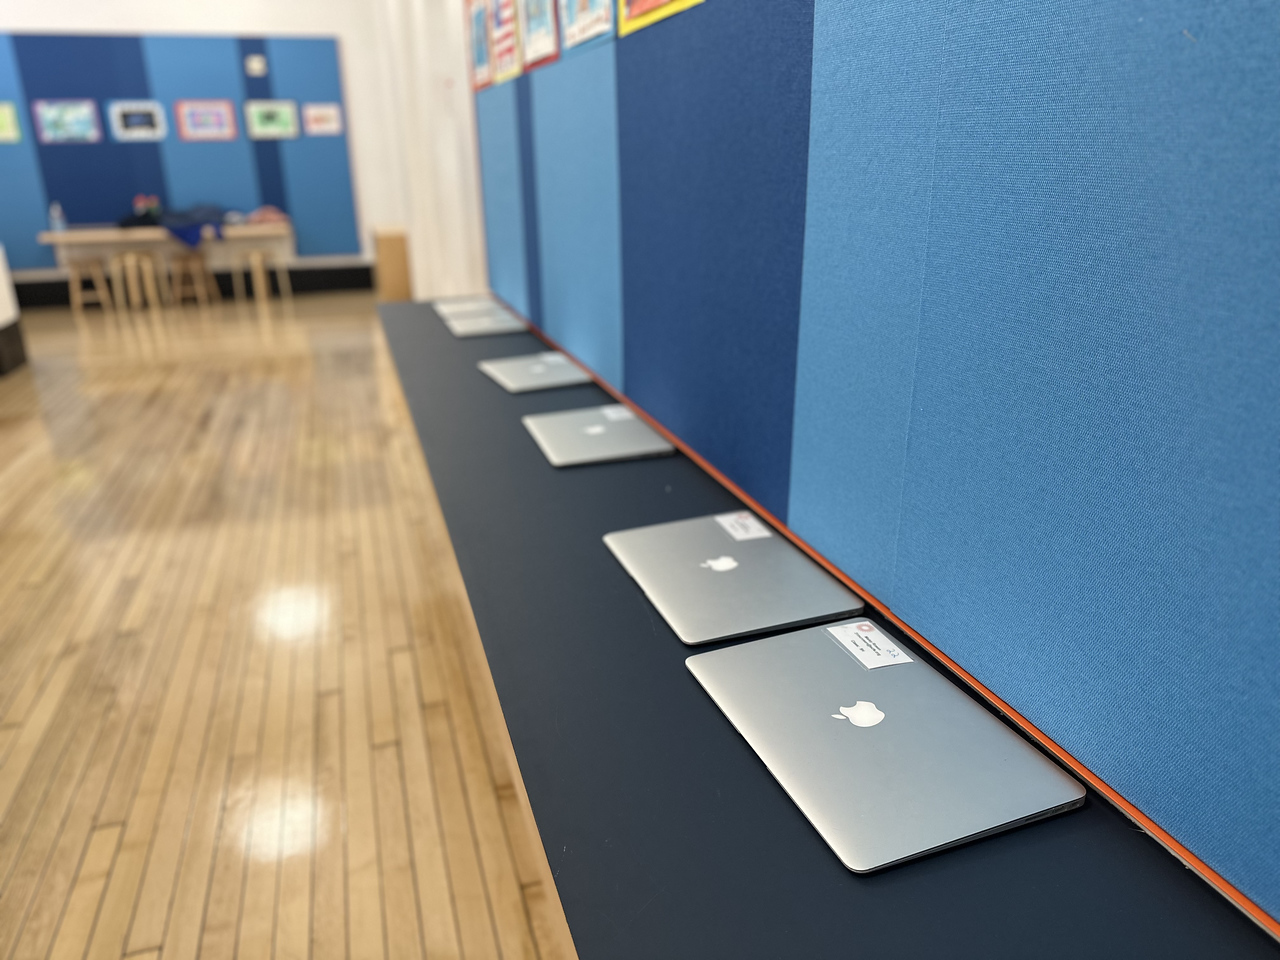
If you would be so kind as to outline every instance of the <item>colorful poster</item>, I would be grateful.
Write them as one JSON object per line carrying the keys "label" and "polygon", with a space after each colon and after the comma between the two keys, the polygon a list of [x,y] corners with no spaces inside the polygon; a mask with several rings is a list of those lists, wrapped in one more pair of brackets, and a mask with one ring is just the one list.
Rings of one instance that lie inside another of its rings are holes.
{"label": "colorful poster", "polygon": [[686,10],[703,2],[703,0],[618,0],[618,32],[620,36],[625,36],[677,13]]}
{"label": "colorful poster", "polygon": [[219,142],[234,141],[238,134],[234,104],[230,100],[217,99],[213,100],[178,100],[174,107],[179,139],[189,142]]}
{"label": "colorful poster", "polygon": [[310,137],[341,136],[344,130],[341,104],[335,103],[307,103],[302,106],[303,132]]}
{"label": "colorful poster", "polygon": [[20,143],[22,139],[18,113],[16,104],[11,101],[0,101],[0,144],[13,144]]}
{"label": "colorful poster", "polygon": [[113,140],[117,142],[156,142],[164,140],[168,133],[167,120],[163,106],[156,100],[117,100],[108,102],[107,112]]}
{"label": "colorful poster", "polygon": [[593,38],[610,33],[613,28],[613,0],[559,0],[562,41],[565,48],[570,48]]}
{"label": "colorful poster", "polygon": [[41,144],[89,144],[98,143],[103,139],[96,102],[90,99],[34,100],[32,107],[38,138]]}
{"label": "colorful poster", "polygon": [[469,26],[471,43],[473,88],[478,90],[488,86],[492,81],[492,67],[490,51],[489,19],[490,11],[490,0],[469,0]]}
{"label": "colorful poster", "polygon": [[522,71],[521,49],[516,7],[516,0],[492,0],[490,47],[492,59],[492,83],[500,83],[520,75]]}
{"label": "colorful poster", "polygon": [[522,37],[525,67],[528,68],[553,59],[559,54],[559,45],[556,26],[555,0],[519,0],[520,33]]}
{"label": "colorful poster", "polygon": [[246,131],[249,138],[255,140],[277,140],[296,139],[299,135],[299,120],[296,102],[291,100],[247,100],[244,104]]}

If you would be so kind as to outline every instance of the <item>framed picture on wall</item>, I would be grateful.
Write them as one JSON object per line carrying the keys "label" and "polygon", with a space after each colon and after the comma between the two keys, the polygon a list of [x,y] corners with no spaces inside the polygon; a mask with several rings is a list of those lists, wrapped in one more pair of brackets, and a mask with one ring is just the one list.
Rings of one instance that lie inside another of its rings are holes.
{"label": "framed picture on wall", "polygon": [[191,99],[176,101],[174,109],[179,139],[188,142],[221,142],[234,141],[238,135],[235,106],[230,99]]}
{"label": "framed picture on wall", "polygon": [[96,102],[91,99],[51,99],[33,101],[32,108],[38,139],[41,144],[95,144],[101,142],[103,136]]}
{"label": "framed picture on wall", "polygon": [[618,0],[618,32],[620,36],[625,36],[677,13],[686,10],[703,2],[703,0]]}
{"label": "framed picture on wall", "polygon": [[311,137],[326,137],[340,136],[344,131],[342,109],[340,103],[304,103],[302,107],[302,122],[305,135]]}
{"label": "framed picture on wall", "polygon": [[115,100],[108,103],[107,110],[112,137],[115,142],[155,142],[164,140],[168,133],[167,120],[162,104],[153,100]]}
{"label": "framed picture on wall", "polygon": [[18,112],[16,104],[11,101],[0,101],[0,144],[13,144],[20,143],[22,138]]}
{"label": "framed picture on wall", "polygon": [[255,140],[279,140],[296,139],[299,135],[299,116],[296,102],[291,100],[247,100],[244,105],[246,128],[249,138]]}
{"label": "framed picture on wall", "polygon": [[472,79],[474,89],[479,90],[489,85],[492,81],[492,66],[490,52],[489,20],[490,12],[490,0],[470,0],[468,11],[468,22],[470,34],[472,61]]}
{"label": "framed picture on wall", "polygon": [[518,0],[518,11],[520,26],[520,33],[523,41],[524,63],[526,69],[555,59],[560,51],[556,23],[555,0]]}
{"label": "framed picture on wall", "polygon": [[522,65],[518,19],[516,9],[516,0],[492,0],[490,40],[490,46],[492,58],[492,82],[500,83],[521,75]]}
{"label": "framed picture on wall", "polygon": [[563,45],[567,49],[596,37],[609,34],[613,29],[613,0],[558,0],[560,9],[560,21]]}

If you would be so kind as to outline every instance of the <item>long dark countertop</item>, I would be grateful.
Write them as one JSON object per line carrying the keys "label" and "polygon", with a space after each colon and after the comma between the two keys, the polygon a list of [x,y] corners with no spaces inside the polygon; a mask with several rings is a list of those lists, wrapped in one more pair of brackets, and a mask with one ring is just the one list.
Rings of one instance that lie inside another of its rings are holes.
{"label": "long dark countertop", "polygon": [[[844,868],[683,665],[689,654],[601,542],[608,531],[739,508],[739,501],[685,456],[561,469],[549,466],[519,421],[522,415],[611,402],[596,385],[511,396],[475,368],[479,360],[546,349],[531,333],[455,340],[426,304],[382,305],[384,327],[441,502],[528,793],[577,949],[582,959],[755,958],[1035,958],[1279,958],[1280,945],[1107,803],[1092,793],[1080,811],[872,875],[858,877]],[[884,627],[909,649],[930,659],[889,624]]]}

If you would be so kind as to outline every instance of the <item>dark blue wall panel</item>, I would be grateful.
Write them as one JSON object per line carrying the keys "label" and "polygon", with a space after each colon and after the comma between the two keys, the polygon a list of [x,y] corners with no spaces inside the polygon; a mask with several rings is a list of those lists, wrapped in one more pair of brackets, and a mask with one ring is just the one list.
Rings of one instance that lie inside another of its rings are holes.
{"label": "dark blue wall panel", "polygon": [[242,132],[243,71],[238,42],[232,38],[148,37],[142,41],[153,96],[165,104],[170,123],[170,135],[159,145],[168,183],[170,202],[176,210],[199,204],[211,204],[248,212],[261,204],[252,142],[242,135],[232,142],[185,142],[178,137],[173,105],[181,99],[227,99],[236,105],[238,124]]}
{"label": "dark blue wall panel", "polygon": [[21,130],[21,142],[14,144],[0,144],[0,243],[4,244],[11,269],[26,269],[52,266],[54,262],[52,249],[37,244],[36,234],[47,227],[47,203],[40,171],[33,121],[26,109],[26,101],[11,38],[0,34],[0,100],[15,103]]}
{"label": "dark blue wall panel", "polygon": [[984,2],[944,7],[817,0],[811,194],[800,357],[794,504],[801,531],[893,603],[895,610],[1269,911],[1280,916],[1280,642],[1280,227],[1280,72],[1276,68],[1274,8],[1268,4]]}
{"label": "dark blue wall panel", "polygon": [[520,154],[521,192],[523,212],[524,243],[528,292],[528,319],[538,326],[544,326],[541,257],[539,239],[539,204],[537,188],[537,161],[534,148],[535,124],[532,102],[531,77],[523,75],[514,81],[517,110],[518,145]]}
{"label": "dark blue wall panel", "polygon": [[[266,41],[261,38],[241,38],[238,42],[238,60],[243,87],[243,99],[276,99]],[[256,173],[262,202],[291,213],[285,187],[279,140],[250,140],[255,160]],[[250,76],[242,69],[245,58],[254,55],[267,56],[268,70],[265,76],[255,77]],[[241,114],[238,119],[241,125],[241,136],[248,136],[241,102]]]}
{"label": "dark blue wall panel", "polygon": [[104,140],[96,144],[55,144],[38,146],[44,184],[50,201],[59,201],[71,223],[111,223],[130,213],[133,196],[140,193],[157,195],[167,205],[168,197],[159,147],[156,143],[113,143],[106,128],[105,104],[111,99],[149,99],[151,95],[140,39],[133,37],[82,37],[22,35],[12,38],[28,99],[87,98],[97,99]]}
{"label": "dark blue wall panel", "polygon": [[809,0],[710,2],[617,41],[626,386],[630,395],[773,511],[785,515],[787,505],[807,167],[813,3]]}
{"label": "dark blue wall panel", "polygon": [[[299,139],[278,141],[278,154],[286,206],[294,222],[300,255],[355,253],[360,249],[353,198],[349,186],[351,182],[347,135],[313,137],[303,134]],[[336,42],[330,39],[268,39],[265,44],[274,97],[297,101],[300,115],[305,102],[343,103]]]}

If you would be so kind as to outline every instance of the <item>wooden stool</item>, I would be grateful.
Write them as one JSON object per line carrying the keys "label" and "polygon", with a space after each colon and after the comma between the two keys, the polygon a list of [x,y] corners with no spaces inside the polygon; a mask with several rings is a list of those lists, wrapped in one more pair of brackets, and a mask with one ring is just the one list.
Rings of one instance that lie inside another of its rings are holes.
{"label": "wooden stool", "polygon": [[221,301],[221,294],[209,270],[204,255],[198,252],[177,255],[172,262],[173,273],[172,296],[174,305],[180,305],[189,293],[201,307],[207,307],[211,301]]}
{"label": "wooden stool", "polygon": [[[98,305],[105,315],[112,313],[115,305],[100,259],[71,261],[66,265],[68,272],[69,296],[73,317],[78,323],[85,322],[85,305]],[[83,284],[86,277],[91,281],[92,286],[90,290],[85,290]]]}
{"label": "wooden stool", "polygon": [[281,298],[291,301],[293,294],[287,266],[269,250],[249,250],[245,257],[245,261],[232,272],[233,291],[237,301],[243,300],[245,293],[243,272],[246,266],[252,279],[255,299],[261,309],[266,309],[271,296],[268,269],[274,269]]}
{"label": "wooden stool", "polygon": [[157,310],[162,305],[154,255],[145,251],[129,251],[112,258],[111,266],[113,277],[117,278],[117,304],[123,308],[126,304],[131,309],[140,309],[148,305]]}

